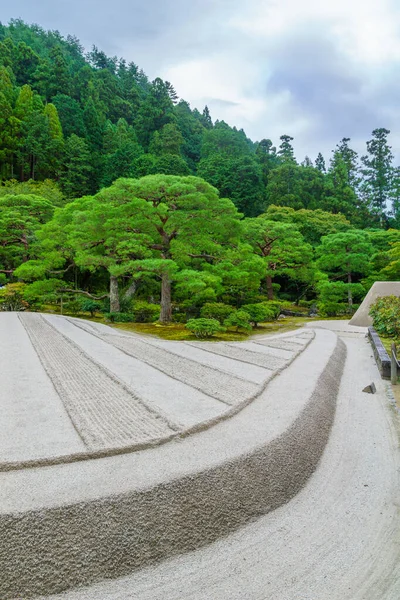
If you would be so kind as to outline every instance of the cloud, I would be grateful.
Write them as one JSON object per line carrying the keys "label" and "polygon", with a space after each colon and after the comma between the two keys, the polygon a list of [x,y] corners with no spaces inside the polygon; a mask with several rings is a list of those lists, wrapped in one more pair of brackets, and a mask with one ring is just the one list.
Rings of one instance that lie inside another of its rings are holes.
{"label": "cloud", "polygon": [[392,141],[395,152],[400,155],[400,131],[396,129],[400,119],[398,72],[400,64],[400,3],[396,0],[276,0],[216,0],[149,0],[145,3],[138,0],[115,0],[111,3],[100,0],[59,0],[55,3],[47,0],[34,4],[29,0],[16,0],[1,11],[3,20],[20,15],[24,20],[77,35],[88,49],[93,43],[111,55],[122,56],[137,63],[152,78],[159,76],[172,82],[178,94],[200,110],[208,103],[213,119],[222,119],[245,130],[254,140],[269,137],[278,145],[280,135],[286,133],[295,137],[296,154],[300,160],[306,153],[313,157],[321,150],[327,156],[343,136],[351,137],[355,148],[362,153],[373,128],[384,126],[393,130]]}

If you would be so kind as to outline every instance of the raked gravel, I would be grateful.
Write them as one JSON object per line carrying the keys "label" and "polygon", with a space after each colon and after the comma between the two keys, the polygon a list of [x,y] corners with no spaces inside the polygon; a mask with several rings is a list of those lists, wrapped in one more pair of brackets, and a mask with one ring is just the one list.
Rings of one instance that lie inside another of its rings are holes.
{"label": "raked gravel", "polygon": [[[360,336],[350,338],[344,335],[348,356],[340,388],[336,418],[328,444],[318,468],[305,487],[292,501],[233,534],[203,549],[167,561],[154,568],[148,568],[130,576],[47,598],[53,600],[362,600],[398,600],[400,596],[400,517],[398,417],[388,403],[384,385],[372,358],[368,342]],[[373,379],[378,387],[375,395],[364,394],[361,389]]]}
{"label": "raked gravel", "polygon": [[173,430],[161,416],[144,405],[141,400],[126,388],[109,372],[91,360],[81,349],[51,326],[42,316],[31,313],[20,313],[20,319],[23,324],[44,368],[52,381],[75,427],[87,449],[93,450],[124,444],[143,442],[156,438],[170,435]]}
{"label": "raked gravel", "polygon": [[193,387],[206,394],[229,405],[233,405],[255,394],[259,388],[257,384],[208,366],[200,364],[193,360],[179,356],[163,348],[160,348],[137,337],[111,335],[103,337],[108,343],[129,355],[148,364],[171,377]]}

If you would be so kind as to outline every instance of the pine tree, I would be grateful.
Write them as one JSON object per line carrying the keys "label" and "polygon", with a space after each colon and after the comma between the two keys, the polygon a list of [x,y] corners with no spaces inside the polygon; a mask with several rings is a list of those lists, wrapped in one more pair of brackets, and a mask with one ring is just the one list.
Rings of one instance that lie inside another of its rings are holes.
{"label": "pine tree", "polygon": [[325,160],[321,152],[319,152],[315,161],[315,166],[320,172],[325,173],[326,173],[326,167]]}
{"label": "pine tree", "polygon": [[280,137],[281,143],[279,147],[278,154],[282,161],[283,162],[289,162],[295,163],[294,151],[293,147],[291,143],[294,138],[288,135],[283,135]]}
{"label": "pine tree", "polygon": [[391,148],[388,144],[387,137],[391,132],[383,127],[372,131],[372,139],[367,142],[367,150],[368,154],[362,157],[364,181],[363,182],[363,190],[368,200],[371,207],[379,216],[382,222],[384,218],[384,213],[387,206],[387,202],[391,199],[391,187],[393,171],[392,160],[393,162],[393,154]]}

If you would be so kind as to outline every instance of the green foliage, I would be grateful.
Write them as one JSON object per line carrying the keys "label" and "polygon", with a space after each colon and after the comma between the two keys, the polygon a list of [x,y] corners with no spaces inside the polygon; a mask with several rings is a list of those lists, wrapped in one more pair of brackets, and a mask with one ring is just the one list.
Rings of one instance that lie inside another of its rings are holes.
{"label": "green foliage", "polygon": [[0,188],[0,197],[12,195],[31,195],[40,197],[46,200],[54,206],[60,206],[64,204],[64,197],[58,185],[54,181],[47,179],[43,181],[38,181],[30,180],[22,182],[18,182],[15,178],[1,183]]}
{"label": "green foliage", "polygon": [[400,339],[400,298],[393,295],[392,296],[380,297],[376,301],[370,308],[369,314],[373,317],[373,325],[377,332],[385,336],[392,337],[398,342]]}
{"label": "green foliage", "polygon": [[280,310],[278,304],[278,308],[275,303],[270,302],[270,303],[264,302],[266,303],[252,304],[246,304],[241,308],[249,315],[250,321],[256,328],[260,322],[271,321],[278,317]]}
{"label": "green foliage", "polygon": [[[124,305],[118,289],[135,280],[141,298],[151,298],[151,306],[161,305],[161,322],[170,321],[173,303],[180,306],[175,318],[206,316],[204,304],[224,304],[237,308],[256,305],[278,293],[288,301],[314,302],[317,293],[329,312],[342,310],[343,290],[324,300],[318,290],[322,282],[345,284],[350,311],[358,282],[368,287],[376,279],[400,278],[400,244],[397,230],[385,231],[386,226],[400,224],[400,167],[395,167],[386,129],[375,129],[361,163],[348,138],[343,138],[335,148],[328,166],[320,153],[314,163],[308,158],[297,164],[290,134],[281,136],[278,149],[268,137],[254,144],[242,131],[222,121],[213,121],[207,106],[202,113],[178,97],[171,83],[157,78],[151,82],[136,64],[108,56],[95,46],[87,55],[77,39],[14,20],[0,30],[0,281],[13,283],[18,278],[31,283],[26,289],[31,306],[39,306],[46,296],[59,302],[61,289],[79,289],[101,297],[109,290],[111,312],[133,313],[133,307]],[[218,313],[215,318],[222,322],[226,316]]]}
{"label": "green foliage", "polygon": [[186,324],[186,328],[194,334],[198,338],[209,338],[219,332],[224,331],[220,324],[218,320],[214,319],[202,318],[196,319],[190,319]]}
{"label": "green foliage", "polygon": [[213,319],[218,321],[222,325],[226,318],[232,313],[234,309],[232,306],[222,303],[215,302],[213,303],[205,303],[200,312],[202,318],[209,319]]}
{"label": "green foliage", "polygon": [[311,263],[313,254],[311,246],[305,242],[297,227],[289,223],[282,223],[269,220],[268,215],[264,214],[254,219],[247,219],[245,223],[245,236],[256,253],[262,258],[264,263],[268,298],[273,300],[273,279],[279,275],[289,276],[294,279],[301,279],[307,276],[307,270]]}
{"label": "green foliage", "polygon": [[149,303],[145,301],[135,301],[133,305],[132,313],[135,322],[144,323],[149,323],[154,322],[158,320],[160,315],[160,306],[158,305]]}
{"label": "green foliage", "polygon": [[371,259],[373,252],[373,248],[371,244],[367,233],[359,230],[354,230],[348,232],[333,234],[323,237],[317,251],[318,258],[317,263],[320,269],[326,273],[334,274],[337,279],[344,278],[347,282],[349,312],[353,302],[353,289],[351,284],[354,283],[354,277],[366,275],[371,267]]}
{"label": "green foliage", "polygon": [[318,286],[318,299],[317,306],[321,316],[335,316],[347,314],[352,314],[355,308],[354,305],[349,306],[348,299],[350,293],[352,298],[359,299],[365,297],[365,288],[360,284],[350,284],[340,281],[331,282],[327,281],[322,281]]}
{"label": "green foliage", "polygon": [[24,289],[24,299],[28,302],[31,309],[39,310],[43,305],[45,303],[56,303],[61,297],[59,291],[64,285],[62,281],[58,279],[49,279],[45,280],[40,280],[26,285]]}
{"label": "green foliage", "polygon": [[252,327],[250,323],[251,318],[248,312],[244,310],[234,310],[231,314],[226,320],[225,318],[224,325],[227,327],[236,327],[236,331],[239,331],[240,328],[246,331],[251,331]]}
{"label": "green foliage", "polygon": [[29,306],[24,297],[25,284],[21,283],[10,283],[0,289],[0,310],[7,311],[20,311],[25,309]]}
{"label": "green foliage", "polygon": [[80,303],[80,307],[83,312],[90,312],[91,317],[95,316],[96,312],[100,311],[102,307],[102,305],[100,302],[93,300],[89,298],[83,298]]}
{"label": "green foliage", "polygon": [[115,312],[109,312],[104,315],[107,320],[113,323],[119,323],[134,322],[135,320],[134,315],[130,313]]}

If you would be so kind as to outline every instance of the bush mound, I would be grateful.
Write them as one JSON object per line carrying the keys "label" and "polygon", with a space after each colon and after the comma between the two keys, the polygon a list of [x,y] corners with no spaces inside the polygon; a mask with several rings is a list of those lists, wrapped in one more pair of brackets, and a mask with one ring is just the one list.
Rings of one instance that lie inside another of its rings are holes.
{"label": "bush mound", "polygon": [[198,338],[209,338],[219,332],[224,331],[224,328],[222,327],[217,319],[212,319],[200,318],[198,319],[190,319],[186,324],[186,328],[194,334]]}
{"label": "bush mound", "polygon": [[279,303],[266,303],[251,304],[243,305],[242,310],[249,314],[250,320],[254,327],[257,327],[258,323],[262,322],[275,320],[279,316],[280,308]]}
{"label": "bush mound", "polygon": [[246,331],[251,331],[252,327],[250,323],[250,317],[249,313],[244,310],[235,310],[224,322],[225,327],[236,327],[236,331],[239,331],[240,328]]}
{"label": "bush mound", "polygon": [[160,316],[160,306],[156,304],[149,303],[145,301],[136,301],[133,306],[132,311],[134,321],[140,323],[149,323],[154,322],[158,320]]}
{"label": "bush mound", "polygon": [[205,303],[201,309],[201,317],[207,319],[216,319],[222,325],[225,319],[234,311],[233,307],[227,304],[214,302],[215,303]]}
{"label": "bush mound", "polygon": [[400,298],[396,296],[392,295],[391,296],[381,297],[371,306],[369,314],[373,319],[373,323],[374,327],[379,334],[393,338],[398,341],[400,340]]}

